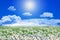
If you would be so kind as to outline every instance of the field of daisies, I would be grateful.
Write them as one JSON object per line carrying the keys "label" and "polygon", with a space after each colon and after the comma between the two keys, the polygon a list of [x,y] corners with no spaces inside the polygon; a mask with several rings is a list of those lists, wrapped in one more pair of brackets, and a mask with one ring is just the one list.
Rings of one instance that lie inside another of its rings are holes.
{"label": "field of daisies", "polygon": [[0,40],[60,40],[60,27],[48,27],[50,26],[42,27],[38,26],[37,28],[37,26],[31,27],[22,27],[24,26],[19,27],[15,26],[17,27],[5,27],[7,26],[3,27],[5,26],[0,26]]}

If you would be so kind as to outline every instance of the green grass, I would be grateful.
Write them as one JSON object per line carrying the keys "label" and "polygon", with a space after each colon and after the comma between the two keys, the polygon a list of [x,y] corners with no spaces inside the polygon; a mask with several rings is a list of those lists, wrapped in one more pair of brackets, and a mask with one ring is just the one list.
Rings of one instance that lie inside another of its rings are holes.
{"label": "green grass", "polygon": [[18,27],[9,27],[5,26],[4,28],[4,26],[0,26],[0,36],[7,36],[5,37],[12,36],[14,34],[19,34],[24,35],[28,34],[33,35],[37,35],[48,36],[50,34],[52,34],[56,36],[60,37],[60,27],[47,27],[49,26],[45,27],[36,27],[38,26],[32,27],[26,27],[22,26]]}

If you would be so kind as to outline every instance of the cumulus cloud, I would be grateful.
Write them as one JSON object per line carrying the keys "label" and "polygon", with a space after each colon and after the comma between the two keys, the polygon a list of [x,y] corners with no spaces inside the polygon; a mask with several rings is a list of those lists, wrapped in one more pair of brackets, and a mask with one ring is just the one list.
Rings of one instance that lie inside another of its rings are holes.
{"label": "cumulus cloud", "polygon": [[48,17],[52,18],[53,17],[53,13],[49,12],[45,12],[39,16],[42,17]]}
{"label": "cumulus cloud", "polygon": [[8,9],[10,11],[16,11],[16,8],[13,6],[9,6]]}
{"label": "cumulus cloud", "polygon": [[31,16],[33,15],[29,12],[26,12],[21,15],[27,16]]}
{"label": "cumulus cloud", "polygon": [[13,15],[9,15],[7,16],[3,16],[0,21],[0,25],[5,26],[58,26],[58,23],[60,23],[60,19],[28,19],[22,20],[20,16]]}
{"label": "cumulus cloud", "polygon": [[0,21],[0,24],[4,25],[5,24],[13,24],[21,21],[21,18],[19,16],[13,15],[9,15],[7,16],[3,16]]}

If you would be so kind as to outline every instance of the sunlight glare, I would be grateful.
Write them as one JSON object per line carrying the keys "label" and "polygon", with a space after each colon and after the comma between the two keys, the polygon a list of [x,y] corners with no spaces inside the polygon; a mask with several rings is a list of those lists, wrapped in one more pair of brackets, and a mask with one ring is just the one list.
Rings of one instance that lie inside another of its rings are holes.
{"label": "sunlight glare", "polygon": [[35,7],[35,3],[33,2],[26,2],[25,5],[25,10],[33,10]]}

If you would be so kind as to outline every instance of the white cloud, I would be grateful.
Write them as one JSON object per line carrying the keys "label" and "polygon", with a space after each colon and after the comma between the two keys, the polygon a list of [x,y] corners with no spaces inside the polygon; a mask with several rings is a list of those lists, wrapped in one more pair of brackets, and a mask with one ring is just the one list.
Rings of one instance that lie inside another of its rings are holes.
{"label": "white cloud", "polygon": [[18,16],[14,15],[9,15],[7,16],[3,16],[1,19],[1,23],[9,22],[14,23],[20,22],[21,20],[22,19]]}
{"label": "white cloud", "polygon": [[26,12],[21,15],[27,16],[31,16],[33,15],[29,12]]}
{"label": "white cloud", "polygon": [[[3,16],[0,21],[0,25],[5,26],[58,26],[58,23],[60,23],[60,19],[28,19],[22,20],[20,16],[13,15],[9,15],[7,16]],[[11,23],[8,24],[9,21]],[[8,23],[6,23],[6,22],[7,22]]]}
{"label": "white cloud", "polygon": [[38,24],[31,22],[20,22],[20,23],[8,24],[2,24],[5,26],[40,26]]}
{"label": "white cloud", "polygon": [[1,20],[3,21],[1,21],[2,23],[7,21],[11,21],[11,18],[10,20],[9,16],[4,16],[4,18],[3,16]]}
{"label": "white cloud", "polygon": [[45,12],[39,16],[42,17],[48,17],[52,18],[53,17],[53,13],[48,12]]}
{"label": "white cloud", "polygon": [[7,9],[10,11],[16,11],[16,8],[13,6],[11,6]]}

